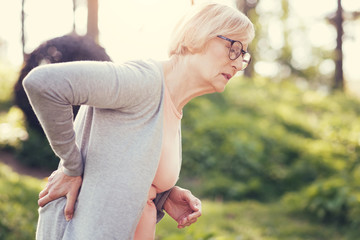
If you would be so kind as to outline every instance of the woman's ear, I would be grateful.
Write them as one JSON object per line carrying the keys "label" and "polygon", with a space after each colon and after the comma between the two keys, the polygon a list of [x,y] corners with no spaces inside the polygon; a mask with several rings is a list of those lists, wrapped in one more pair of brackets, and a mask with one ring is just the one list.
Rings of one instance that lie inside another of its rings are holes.
{"label": "woman's ear", "polygon": [[183,55],[190,54],[194,54],[196,52],[194,48],[188,46],[182,45],[181,48],[181,52]]}

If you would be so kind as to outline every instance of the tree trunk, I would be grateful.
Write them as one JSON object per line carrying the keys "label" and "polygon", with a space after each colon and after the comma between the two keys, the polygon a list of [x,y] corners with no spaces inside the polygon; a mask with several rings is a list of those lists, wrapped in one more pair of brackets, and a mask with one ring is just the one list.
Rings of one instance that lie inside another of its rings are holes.
{"label": "tree trunk", "polygon": [[24,31],[25,27],[25,12],[24,10],[25,0],[22,0],[22,4],[21,19],[21,32],[22,36],[21,34],[22,48],[23,57],[24,61],[26,59],[25,46],[25,29]]}
{"label": "tree trunk", "polygon": [[335,21],[335,25],[337,32],[337,43],[335,51],[335,78],[334,89],[343,90],[344,88],[343,67],[343,53],[342,49],[343,37],[344,32],[343,29],[343,20],[344,22],[343,15],[343,9],[341,4],[341,0],[338,0],[338,7],[336,13]]}
{"label": "tree trunk", "polygon": [[[237,8],[247,16],[248,16],[249,12],[256,7],[259,1],[259,0],[252,1],[244,0],[237,0],[236,3]],[[251,64],[244,70],[244,75],[249,78],[252,78],[254,74],[254,63],[256,63],[252,60]],[[251,53],[251,48],[250,46],[247,50],[251,55],[252,51]]]}
{"label": "tree trunk", "polygon": [[88,5],[88,16],[87,31],[87,35],[91,37],[97,44],[98,42],[99,35],[98,22],[98,0],[89,0],[87,1]]}
{"label": "tree trunk", "polygon": [[75,15],[76,11],[76,0],[73,0],[73,27],[72,32],[75,33],[76,31],[76,23],[75,18],[76,20],[76,13]]}

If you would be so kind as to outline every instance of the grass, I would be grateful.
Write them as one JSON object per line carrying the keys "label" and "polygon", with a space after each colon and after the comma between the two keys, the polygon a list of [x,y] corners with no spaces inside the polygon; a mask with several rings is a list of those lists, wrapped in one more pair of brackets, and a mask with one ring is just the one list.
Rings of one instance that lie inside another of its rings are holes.
{"label": "grass", "polygon": [[337,240],[354,239],[343,236],[342,230],[335,227],[309,221],[307,218],[300,216],[295,216],[288,213],[286,211],[279,202],[266,204],[253,201],[235,202],[223,203],[225,202],[203,201],[203,216],[199,219],[197,223],[183,230],[176,229],[176,224],[170,217],[166,216],[157,226],[157,240],[185,240],[189,239],[233,240],[328,240]]}
{"label": "grass", "polygon": [[[351,240],[355,239],[359,232],[355,230],[338,228],[332,225],[326,225],[314,222],[303,216],[299,216],[288,213],[279,202],[265,204],[254,201],[230,202],[219,202],[207,200],[203,200],[203,216],[199,218],[198,222],[187,228],[180,230],[176,228],[177,224],[167,215],[157,226],[156,240],[268,240]],[[0,163],[0,240],[20,240],[34,239],[37,219],[37,200],[38,194],[44,182],[34,178],[20,175],[14,172],[6,165]]]}
{"label": "grass", "polygon": [[34,239],[37,219],[37,198],[42,182],[34,178],[23,176],[13,172],[9,167],[0,163],[0,240],[21,240]]}

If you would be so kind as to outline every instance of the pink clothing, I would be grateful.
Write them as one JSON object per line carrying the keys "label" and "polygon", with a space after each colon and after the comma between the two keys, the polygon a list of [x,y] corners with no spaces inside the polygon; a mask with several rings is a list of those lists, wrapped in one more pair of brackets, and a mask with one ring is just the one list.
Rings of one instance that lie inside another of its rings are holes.
{"label": "pink clothing", "polygon": [[156,174],[149,192],[147,204],[144,209],[136,230],[134,240],[144,240],[149,239],[153,240],[155,238],[156,220],[156,208],[152,200],[155,199],[157,193],[161,193],[170,189],[175,185],[178,179],[181,165],[180,152],[180,124],[182,117],[182,113],[178,112],[171,98],[168,88],[165,83],[164,104],[164,130],[162,140],[162,150],[160,159]]}

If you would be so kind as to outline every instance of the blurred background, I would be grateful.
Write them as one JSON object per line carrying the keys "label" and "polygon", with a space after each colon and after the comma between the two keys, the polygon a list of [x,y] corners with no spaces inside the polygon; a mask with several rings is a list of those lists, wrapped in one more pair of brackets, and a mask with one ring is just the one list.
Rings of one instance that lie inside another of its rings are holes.
{"label": "blurred background", "polygon": [[[184,230],[177,230],[175,222],[167,217],[158,225],[157,239],[338,239],[358,239],[360,220],[360,70],[358,58],[360,54],[360,0],[224,0],[217,1],[237,8],[251,19],[256,29],[256,37],[248,49],[253,57],[251,65],[231,80],[224,93],[199,97],[186,106],[182,123],[183,135],[183,167],[178,185],[189,189],[204,201],[203,214],[198,223]],[[39,65],[65,61],[88,60],[123,62],[128,60],[150,58],[162,60],[167,58],[167,48],[172,30],[181,16],[194,5],[207,0],[18,0],[12,1],[0,0],[0,216],[0,239],[34,239],[37,216],[37,196],[48,175],[57,167],[58,159],[53,154],[33,114],[21,85],[21,81],[31,69]]]}

